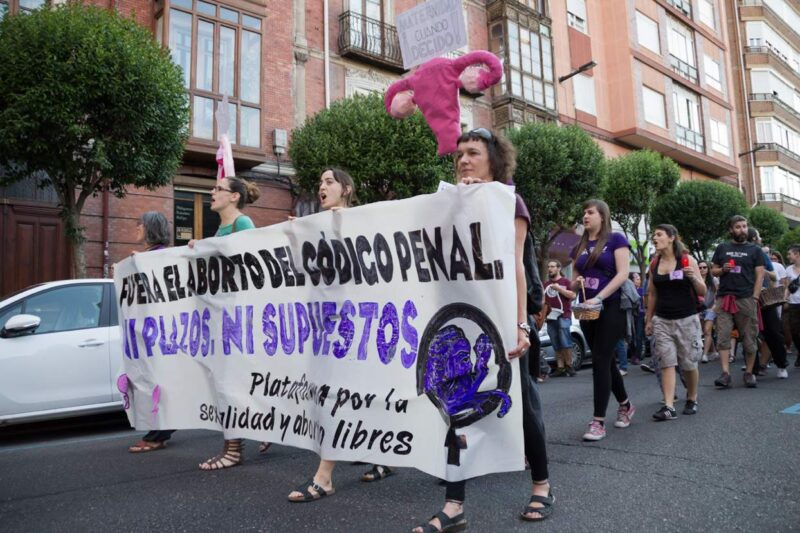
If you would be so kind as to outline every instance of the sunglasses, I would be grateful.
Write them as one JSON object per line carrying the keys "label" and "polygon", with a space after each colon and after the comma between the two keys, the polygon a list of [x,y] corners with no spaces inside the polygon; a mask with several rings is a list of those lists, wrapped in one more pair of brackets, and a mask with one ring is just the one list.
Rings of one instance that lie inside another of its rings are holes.
{"label": "sunglasses", "polygon": [[476,128],[468,132],[468,135],[472,136],[473,135],[480,137],[488,142],[494,141],[495,137],[492,132],[485,128]]}
{"label": "sunglasses", "polygon": [[230,189],[227,189],[220,186],[215,186],[211,188],[212,193],[213,192],[220,192],[224,191],[227,192],[232,193],[234,192]]}

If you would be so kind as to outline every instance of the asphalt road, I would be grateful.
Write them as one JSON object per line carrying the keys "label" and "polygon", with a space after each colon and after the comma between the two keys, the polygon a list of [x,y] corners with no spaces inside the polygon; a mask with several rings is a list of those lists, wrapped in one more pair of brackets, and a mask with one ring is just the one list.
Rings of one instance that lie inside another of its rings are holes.
{"label": "asphalt road", "polygon": [[[609,409],[608,438],[595,444],[579,440],[591,415],[591,368],[584,369],[576,378],[558,378],[539,386],[545,406],[552,486],[557,499],[553,516],[543,523],[530,524],[517,519],[530,491],[529,474],[523,472],[483,477],[468,484],[466,510],[470,531],[503,532],[625,532],[741,531],[774,533],[800,530],[800,415],[779,412],[800,402],[800,372],[792,367],[789,380],[776,380],[773,368],[755,390],[744,389],[737,375],[733,390],[716,391],[711,384],[719,369],[715,364],[702,366],[699,415],[658,423],[649,419],[659,406],[655,378],[633,366],[625,384],[638,411],[629,429],[613,429],[613,408]],[[335,474],[336,494],[319,502],[290,504],[285,496],[316,469],[314,453],[276,445],[259,457],[256,443],[248,441],[244,466],[211,473],[199,471],[196,464],[221,449],[220,435],[209,431],[178,431],[166,450],[145,454],[128,454],[125,449],[142,434],[128,428],[123,415],[0,430],[0,532],[187,531],[344,532],[355,531],[404,531],[439,510],[444,494],[433,478],[409,468],[379,483],[365,484],[357,479],[366,467],[341,463]]]}

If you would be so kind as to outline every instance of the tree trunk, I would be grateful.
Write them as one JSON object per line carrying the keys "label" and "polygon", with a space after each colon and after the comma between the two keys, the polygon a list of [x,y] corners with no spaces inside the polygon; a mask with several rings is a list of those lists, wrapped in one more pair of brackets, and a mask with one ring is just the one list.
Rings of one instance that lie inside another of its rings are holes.
{"label": "tree trunk", "polygon": [[57,187],[57,191],[61,205],[61,216],[65,226],[65,232],[67,239],[70,244],[72,253],[72,274],[73,278],[80,279],[86,277],[86,265],[84,249],[85,238],[83,233],[83,229],[80,225],[80,216],[82,207],[85,200],[82,195],[76,201],[74,188],[66,184],[61,187]]}

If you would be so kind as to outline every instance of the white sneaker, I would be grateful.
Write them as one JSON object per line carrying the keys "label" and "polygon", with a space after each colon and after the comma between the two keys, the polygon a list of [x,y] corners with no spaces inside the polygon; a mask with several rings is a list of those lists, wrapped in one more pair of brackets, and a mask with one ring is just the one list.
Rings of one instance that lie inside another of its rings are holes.
{"label": "white sneaker", "polygon": [[629,373],[627,372],[629,371],[620,369],[620,373],[623,377],[627,375]]}
{"label": "white sneaker", "polygon": [[709,354],[708,359],[710,361],[715,361],[719,359],[719,353],[717,352],[713,352]]}
{"label": "white sneaker", "polygon": [[788,377],[788,371],[784,368],[780,369],[778,369],[777,374],[777,378],[780,379],[787,379]]}
{"label": "white sneaker", "polygon": [[707,354],[703,353],[702,357],[701,358],[701,363],[708,363],[709,359]]}

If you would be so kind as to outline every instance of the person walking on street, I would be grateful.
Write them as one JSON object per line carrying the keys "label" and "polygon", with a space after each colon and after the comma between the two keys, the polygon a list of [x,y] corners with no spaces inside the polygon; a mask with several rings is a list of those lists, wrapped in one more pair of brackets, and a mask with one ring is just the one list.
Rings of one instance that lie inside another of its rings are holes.
{"label": "person walking on street", "polygon": [[680,365],[687,390],[687,398],[682,414],[692,415],[697,413],[697,398],[699,378],[698,363],[702,354],[702,331],[697,315],[697,298],[706,294],[706,287],[696,262],[685,249],[679,238],[677,229],[668,223],[656,226],[652,238],[657,254],[650,266],[652,279],[648,292],[648,302],[645,329],[648,335],[654,336],[653,349],[661,370],[661,382],[664,404],[652,417],[660,422],[678,418],[673,404],[676,384],[676,367]]}
{"label": "person walking on street", "polygon": [[786,269],[787,275],[785,282],[787,289],[787,305],[785,311],[787,315],[793,343],[797,352],[797,356],[794,365],[796,367],[800,367],[800,244],[794,244],[789,247],[787,255],[787,259],[791,264]]}
{"label": "person walking on street", "polygon": [[698,268],[706,286],[706,293],[704,299],[706,309],[701,314],[704,342],[703,355],[701,359],[701,363],[706,363],[715,360],[719,357],[714,340],[714,322],[717,314],[713,311],[718,283],[718,279],[711,274],[711,270],[707,261],[699,261]]}
{"label": "person walking on street", "polygon": [[570,253],[575,263],[574,276],[571,288],[574,292],[585,287],[585,305],[601,309],[597,320],[580,320],[582,330],[592,352],[593,364],[593,417],[582,439],[589,441],[597,441],[606,437],[605,418],[611,392],[619,403],[615,427],[627,429],[636,410],[629,400],[621,373],[617,366],[615,348],[619,340],[625,339],[627,324],[627,316],[620,304],[622,284],[628,279],[630,259],[630,246],[624,235],[611,230],[610,210],[605,202],[596,199],[585,202],[582,208],[584,232],[578,244]]}
{"label": "person walking on street", "polygon": [[567,375],[571,377],[576,375],[576,370],[572,365],[572,353],[573,343],[570,330],[572,322],[571,303],[577,295],[570,288],[570,281],[563,276],[561,270],[561,262],[552,259],[547,263],[548,279],[544,284],[545,298],[549,311],[546,317],[547,331],[556,356],[557,368],[553,376],[557,377]]}
{"label": "person walking on street", "polygon": [[728,227],[731,240],[721,244],[716,248],[712,260],[712,275],[719,277],[720,281],[715,306],[721,374],[714,382],[718,388],[729,388],[731,384],[729,352],[731,344],[731,332],[735,325],[739,333],[739,338],[744,350],[746,361],[746,370],[744,376],[744,384],[749,388],[755,388],[757,384],[753,371],[757,349],[758,321],[757,308],[764,275],[764,253],[758,246],[747,241],[748,223],[746,217],[735,215],[728,220]]}

